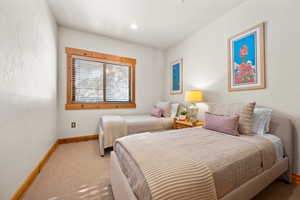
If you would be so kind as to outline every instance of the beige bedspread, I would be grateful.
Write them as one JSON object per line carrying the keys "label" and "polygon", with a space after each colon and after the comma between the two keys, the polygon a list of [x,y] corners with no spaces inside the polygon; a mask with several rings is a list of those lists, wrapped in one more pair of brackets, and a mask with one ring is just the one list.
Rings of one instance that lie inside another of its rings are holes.
{"label": "beige bedspread", "polygon": [[[204,199],[194,194],[198,191],[202,192],[201,189],[206,187],[210,194],[212,194],[211,182],[208,176],[212,176],[217,198],[220,198],[255,176],[272,167],[276,160],[276,154],[273,144],[268,140],[259,136],[245,136],[237,137],[211,131],[201,128],[175,130],[156,133],[148,133],[130,136],[117,140],[115,148],[123,172],[128,179],[134,193],[139,200],[144,200],[165,199],[163,197],[168,197],[167,199],[174,199],[179,196],[183,199]],[[199,173],[203,172],[208,180],[207,184],[202,182],[203,179],[191,178],[193,173]],[[184,163],[195,164],[185,168]]]}

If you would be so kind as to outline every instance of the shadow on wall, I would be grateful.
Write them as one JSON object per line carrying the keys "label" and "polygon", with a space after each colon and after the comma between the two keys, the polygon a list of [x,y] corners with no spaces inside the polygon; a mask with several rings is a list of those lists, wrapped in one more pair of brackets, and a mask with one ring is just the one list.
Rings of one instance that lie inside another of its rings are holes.
{"label": "shadow on wall", "polygon": [[202,91],[204,95],[204,102],[207,103],[221,103],[222,101],[221,102],[222,97],[219,92],[208,90],[202,90]]}
{"label": "shadow on wall", "polygon": [[295,156],[294,157],[294,167],[293,171],[299,174],[300,173],[296,170],[299,169],[300,166],[298,166],[299,154],[298,156],[299,149],[298,144],[299,138],[297,130],[295,125],[294,124],[293,122],[292,124],[293,132],[293,136],[294,140],[293,141],[293,145],[294,147],[293,152]]}

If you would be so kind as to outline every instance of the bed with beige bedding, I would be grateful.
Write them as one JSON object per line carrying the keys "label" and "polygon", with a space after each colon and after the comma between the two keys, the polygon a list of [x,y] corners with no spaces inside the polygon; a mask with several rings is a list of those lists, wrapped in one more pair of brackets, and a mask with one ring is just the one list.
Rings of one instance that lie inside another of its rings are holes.
{"label": "bed with beige bedding", "polygon": [[106,116],[102,116],[99,121],[98,129],[100,153],[101,156],[104,156],[104,149],[109,147],[113,147],[113,143],[114,143],[116,139],[129,135],[134,134],[146,132],[151,132],[160,131],[164,130],[171,129],[173,125],[173,119],[169,117],[160,117],[160,118],[149,115],[126,115],[122,116],[112,115],[108,115]]}
{"label": "bed with beige bedding", "polygon": [[259,136],[247,136],[243,135],[239,137],[229,135],[201,128],[182,129],[155,133],[146,133],[122,138],[117,140],[111,156],[112,167],[111,180],[114,195],[116,200],[154,200],[158,199],[162,200],[167,199],[195,200],[202,199],[250,199],[279,176],[284,175],[287,181],[291,181],[292,155],[292,131],[289,119],[273,117],[271,124],[271,134],[280,138],[283,144],[283,156],[279,160],[276,151],[276,147],[269,139]]}

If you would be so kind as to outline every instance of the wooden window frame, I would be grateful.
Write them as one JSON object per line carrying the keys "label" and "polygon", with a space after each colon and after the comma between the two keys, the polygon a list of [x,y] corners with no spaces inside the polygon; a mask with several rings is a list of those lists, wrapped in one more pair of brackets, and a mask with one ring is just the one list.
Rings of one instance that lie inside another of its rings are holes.
{"label": "wooden window frame", "polygon": [[[65,106],[66,111],[67,110],[93,109],[105,109],[128,108],[136,108],[135,97],[135,75],[136,59],[132,58],[123,57],[117,56],[101,53],[85,50],[72,48],[67,48],[65,49],[67,56],[67,102]],[[73,102],[72,98],[73,94],[73,90],[72,89],[74,84],[72,79],[73,67],[73,60],[74,56],[75,58],[81,57],[93,61],[105,62],[115,64],[126,65],[130,66],[131,77],[130,86],[131,87],[130,94],[130,102],[121,103],[119,102],[104,102],[100,104],[98,103],[79,103]]]}

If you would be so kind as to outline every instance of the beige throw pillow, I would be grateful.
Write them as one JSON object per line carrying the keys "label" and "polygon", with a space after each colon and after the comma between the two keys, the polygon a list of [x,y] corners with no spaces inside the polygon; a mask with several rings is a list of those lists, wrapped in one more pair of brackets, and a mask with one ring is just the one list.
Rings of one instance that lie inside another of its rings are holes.
{"label": "beige throw pillow", "polygon": [[244,104],[240,103],[232,104],[209,104],[209,112],[214,114],[221,115],[232,115],[237,114],[240,116],[239,125],[239,130],[240,134],[252,135],[253,114],[256,103],[254,102],[250,102],[252,103]]}

